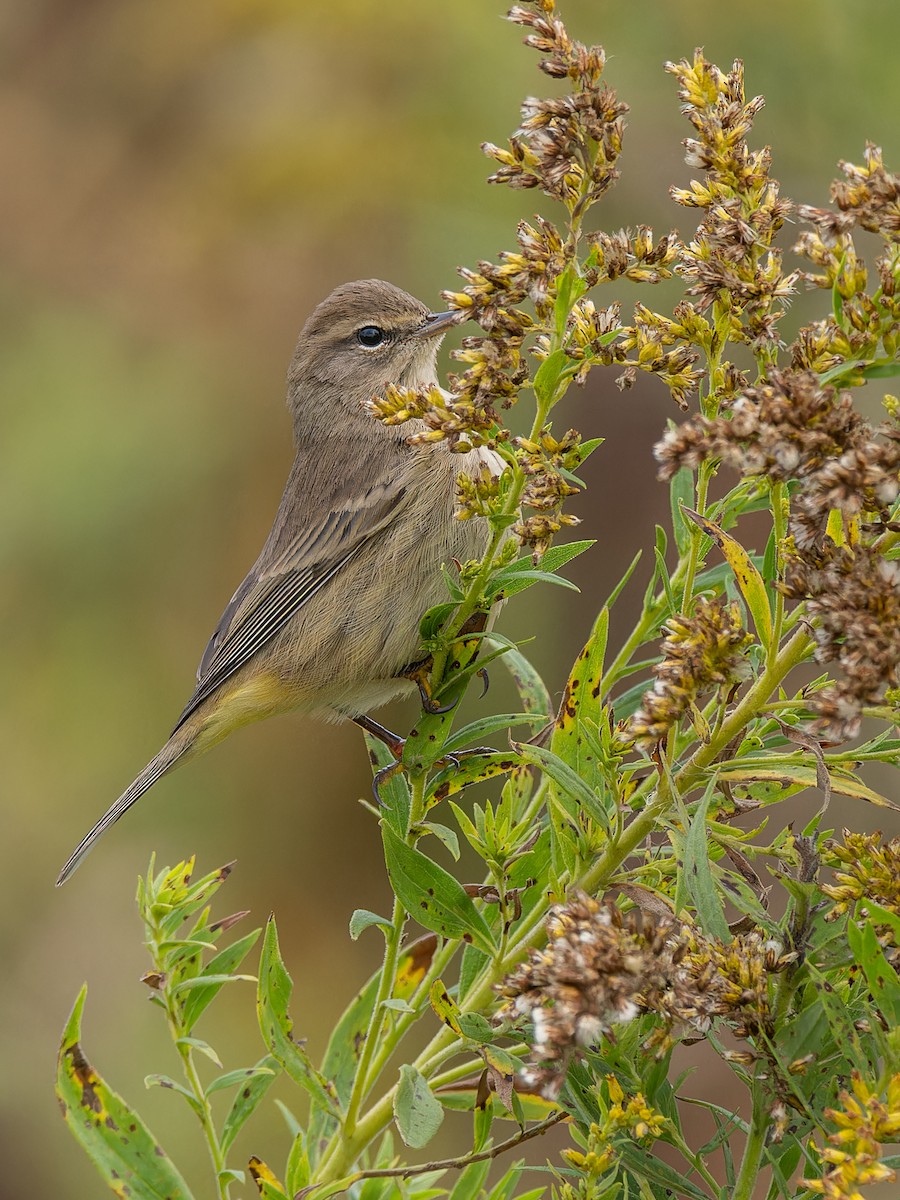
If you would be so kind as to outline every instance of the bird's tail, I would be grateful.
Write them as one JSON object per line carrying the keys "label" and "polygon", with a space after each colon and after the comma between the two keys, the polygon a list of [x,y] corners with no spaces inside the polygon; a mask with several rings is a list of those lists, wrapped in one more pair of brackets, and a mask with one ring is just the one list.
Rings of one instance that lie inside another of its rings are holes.
{"label": "bird's tail", "polygon": [[56,882],[56,887],[64,884],[77,868],[99,839],[160,777],[180,760],[193,745],[195,737],[183,726],[169,740],[80,842],[61,871]]}

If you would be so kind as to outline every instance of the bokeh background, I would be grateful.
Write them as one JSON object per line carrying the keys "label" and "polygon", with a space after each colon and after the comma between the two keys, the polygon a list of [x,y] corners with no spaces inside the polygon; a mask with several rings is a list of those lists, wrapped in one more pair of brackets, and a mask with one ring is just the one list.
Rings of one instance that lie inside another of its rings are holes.
{"label": "bokeh background", "polygon": [[[342,280],[381,275],[435,304],[457,268],[512,245],[515,222],[540,203],[534,195],[487,188],[479,142],[508,136],[522,96],[551,86],[493,1],[377,0],[29,0],[0,8],[0,306],[0,393],[3,405],[0,534],[5,640],[0,726],[4,827],[0,857],[0,1004],[5,1084],[0,1091],[0,1196],[87,1198],[106,1193],[59,1119],[52,1087],[57,1037],[81,981],[90,981],[84,1041],[91,1060],[134,1102],[204,1196],[204,1152],[191,1118],[171,1093],[143,1090],[143,1075],[177,1067],[139,978],[146,966],[131,896],[152,848],[165,863],[198,851],[201,870],[238,857],[219,911],[250,908],[259,924],[274,909],[296,986],[295,1019],[318,1055],[330,1023],[377,961],[375,933],[350,944],[345,923],[355,906],[384,910],[388,901],[375,826],[356,800],[368,792],[367,762],[358,730],[286,718],[250,728],[163,783],[107,838],[65,890],[53,891],[55,874],[78,838],[157,748],[190,690],[195,664],[214,622],[266,535],[291,457],[282,381],[298,328],[312,306]],[[722,65],[745,58],[749,92],[767,95],[756,138],[771,144],[786,195],[823,204],[838,158],[860,159],[866,137],[884,146],[889,164],[900,160],[900,77],[894,65],[900,18],[895,0],[622,4],[569,0],[571,31],[608,48],[608,78],[631,106],[621,182],[596,217],[607,229],[646,221],[662,232],[691,218],[668,199],[668,184],[687,182],[679,141],[688,133],[663,63],[701,46]],[[516,638],[541,633],[530,652],[557,694],[599,603],[668,506],[665,489],[655,482],[651,446],[674,406],[653,380],[623,396],[598,371],[564,420],[609,441],[595,456],[582,529],[600,545],[572,570],[582,594],[547,589],[509,607],[501,627]],[[254,1061],[260,1052],[250,988],[236,988],[213,1009],[204,1034],[225,1053],[228,1068]],[[238,1146],[282,1165],[287,1135],[257,1119]],[[877,828],[879,813],[853,810],[858,828]],[[402,706],[384,718],[401,729],[412,714]],[[627,622],[628,592],[614,618],[614,636]]]}

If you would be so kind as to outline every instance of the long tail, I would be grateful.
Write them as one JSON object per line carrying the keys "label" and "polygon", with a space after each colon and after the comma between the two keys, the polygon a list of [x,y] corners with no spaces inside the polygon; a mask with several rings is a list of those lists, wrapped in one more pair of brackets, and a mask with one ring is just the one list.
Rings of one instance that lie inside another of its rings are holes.
{"label": "long tail", "polygon": [[61,871],[56,882],[57,887],[65,883],[74,872],[102,835],[167,771],[181,759],[194,743],[194,733],[182,726],[169,740],[80,842]]}

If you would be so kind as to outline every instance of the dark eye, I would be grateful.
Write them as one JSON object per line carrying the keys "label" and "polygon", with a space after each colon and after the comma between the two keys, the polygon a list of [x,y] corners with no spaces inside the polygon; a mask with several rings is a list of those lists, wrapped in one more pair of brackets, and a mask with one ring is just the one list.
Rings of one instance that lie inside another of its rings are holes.
{"label": "dark eye", "polygon": [[357,339],[360,344],[367,348],[373,348],[379,346],[385,340],[386,334],[381,328],[373,325],[367,325],[359,329],[356,334]]}

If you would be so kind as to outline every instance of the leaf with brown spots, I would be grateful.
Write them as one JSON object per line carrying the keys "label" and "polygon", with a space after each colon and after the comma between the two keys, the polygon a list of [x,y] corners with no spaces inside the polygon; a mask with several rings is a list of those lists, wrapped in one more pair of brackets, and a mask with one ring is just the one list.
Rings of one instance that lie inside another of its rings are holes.
{"label": "leaf with brown spots", "polygon": [[140,1117],[95,1071],[85,1057],[81,1047],[81,1019],[86,996],[86,985],[80,992],[64,1030],[59,1050],[56,1091],[66,1123],[115,1195],[127,1200],[191,1200],[192,1195],[187,1184]]}
{"label": "leaf with brown spots", "polygon": [[494,949],[489,927],[471,899],[457,880],[413,846],[408,845],[383,822],[382,831],[387,869],[395,894],[411,916],[427,928],[446,938],[473,941],[489,953]]}
{"label": "leaf with brown spots", "polygon": [[336,1100],[327,1082],[314,1067],[302,1044],[293,1038],[293,1021],[288,1012],[293,984],[281,957],[274,919],[270,917],[266,927],[260,962],[257,1004],[258,1019],[263,1039],[269,1051],[293,1080],[309,1092],[313,1104],[337,1112]]}
{"label": "leaf with brown spots", "polygon": [[248,1160],[248,1170],[250,1175],[257,1187],[260,1196],[265,1200],[288,1200],[287,1194],[283,1187],[267,1164],[254,1155]]}
{"label": "leaf with brown spots", "polygon": [[485,781],[500,775],[508,774],[522,765],[520,758],[512,749],[504,752],[477,754],[472,754],[466,757],[461,756],[433,777],[429,784],[427,798],[429,805],[435,804],[473,784]]}
{"label": "leaf with brown spots", "polygon": [[[588,792],[593,793],[602,788],[603,778],[597,759],[596,730],[602,707],[601,684],[608,633],[609,611],[605,607],[599,614],[586,644],[579,655],[571,671],[553,728],[549,748],[553,755],[579,777]],[[594,800],[592,816],[604,807],[599,797]],[[551,789],[559,790],[559,783],[550,772]],[[603,823],[609,825],[609,817],[604,811]]]}

